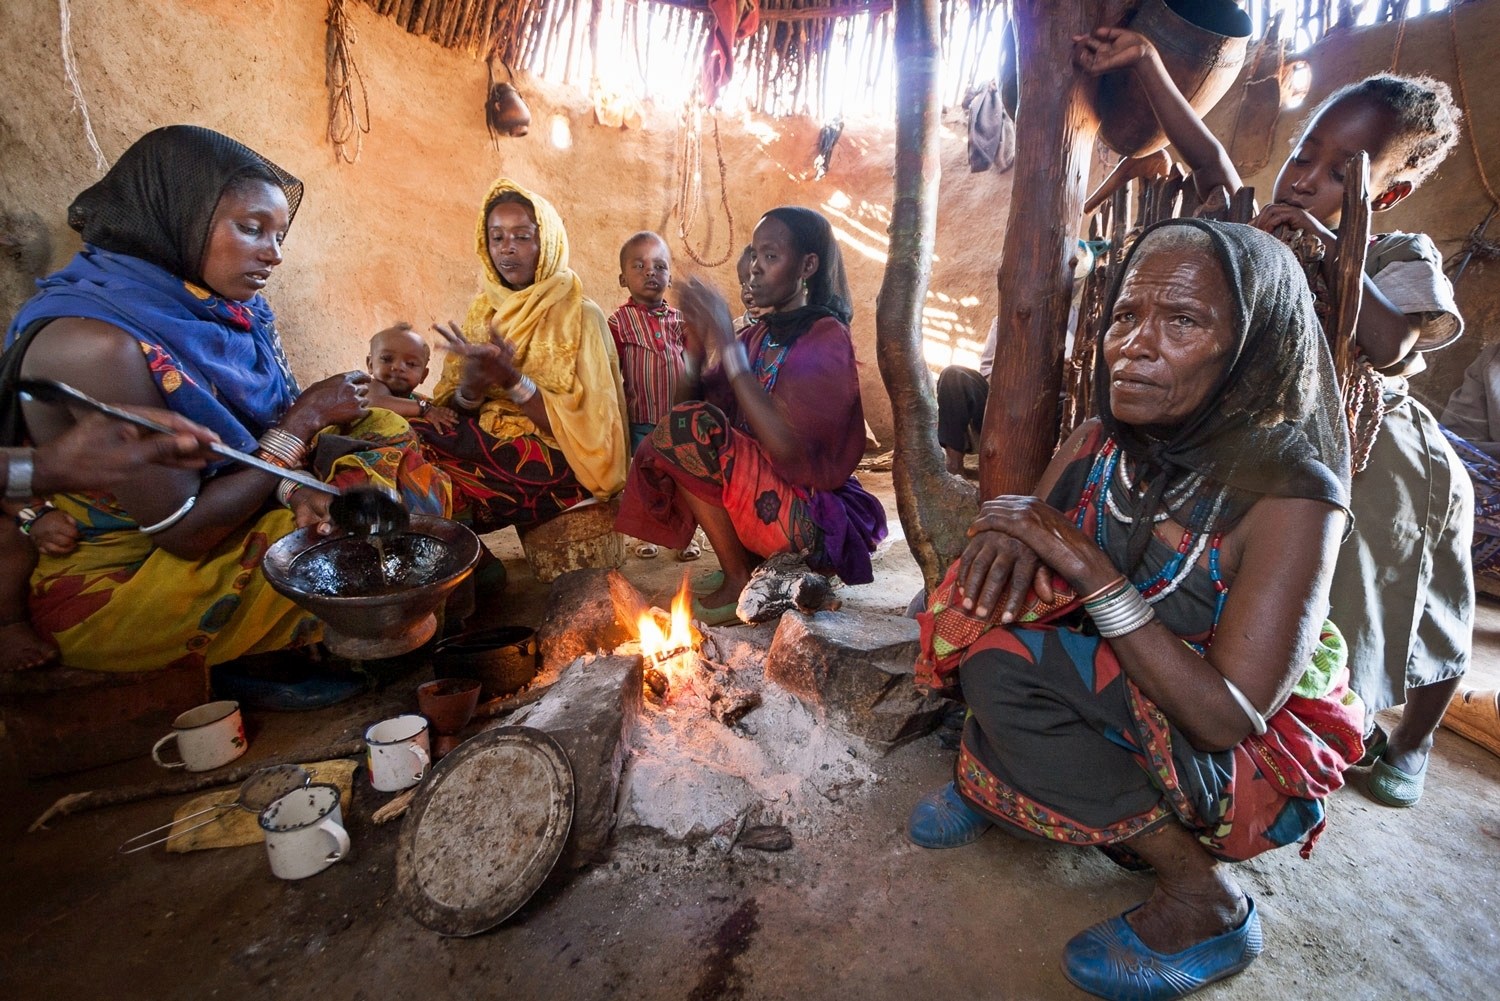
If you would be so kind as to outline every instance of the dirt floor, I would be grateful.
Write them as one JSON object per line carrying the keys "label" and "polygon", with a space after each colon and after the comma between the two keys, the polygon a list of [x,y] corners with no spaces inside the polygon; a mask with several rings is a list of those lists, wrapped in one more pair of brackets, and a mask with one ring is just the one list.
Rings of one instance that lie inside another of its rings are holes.
{"label": "dirt floor", "polygon": [[[260,846],[170,855],[158,849],[124,858],[114,851],[125,838],[165,821],[182,800],[160,800],[63,818],[41,833],[25,834],[26,825],[61,793],[159,777],[148,760],[45,783],[24,784],[7,758],[0,784],[6,807],[0,820],[0,997],[376,999],[501,997],[523,999],[741,999],[1084,998],[1059,971],[1060,949],[1075,931],[1144,899],[1151,877],[1125,873],[1092,851],[1018,841],[994,830],[968,848],[937,853],[912,847],[902,832],[914,799],[948,779],[953,757],[933,734],[872,763],[881,780],[827,807],[820,828],[780,855],[666,842],[650,832],[620,831],[610,860],[545,888],[506,925],[472,939],[442,939],[408,917],[395,899],[394,859],[400,824],[374,826],[369,814],[384,801],[358,773],[347,825],[355,847],[350,858],[305,881],[284,883],[271,876]],[[1263,911],[1267,951],[1245,974],[1202,993],[1203,998],[1494,998],[1500,953],[1500,759],[1443,729],[1439,734],[1426,797],[1414,810],[1389,810],[1365,796],[1362,770],[1330,802],[1330,826],[1309,861],[1288,848],[1239,866],[1236,874]],[[249,761],[357,735],[368,722],[412,706],[420,673],[344,706],[309,714],[251,714]],[[848,605],[899,612],[920,584],[904,543],[898,537],[881,554],[875,584],[847,590]],[[494,621],[538,622],[547,591],[530,579],[512,532],[487,539],[512,570],[504,604],[487,612]],[[1476,637],[1476,677],[1489,687],[1500,681],[1500,606],[1483,605]],[[652,561],[628,558],[625,573],[654,598],[669,595],[684,568],[666,553]],[[894,511],[888,475],[866,476]]]}

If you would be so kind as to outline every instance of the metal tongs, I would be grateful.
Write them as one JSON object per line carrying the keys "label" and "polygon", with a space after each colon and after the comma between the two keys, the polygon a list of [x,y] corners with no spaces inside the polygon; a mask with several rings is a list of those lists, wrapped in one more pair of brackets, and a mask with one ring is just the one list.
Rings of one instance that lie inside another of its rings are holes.
{"label": "metal tongs", "polygon": [[[329,512],[333,523],[350,534],[380,534],[403,531],[409,525],[409,513],[399,499],[382,489],[371,486],[352,487],[347,490],[327,483],[305,472],[286,468],[217,442],[206,446],[214,454],[292,481],[300,485],[335,497]],[[63,382],[47,379],[20,380],[19,387],[22,398],[53,405],[79,405],[157,433],[176,435],[177,431],[170,427],[122,408],[101,401]]]}

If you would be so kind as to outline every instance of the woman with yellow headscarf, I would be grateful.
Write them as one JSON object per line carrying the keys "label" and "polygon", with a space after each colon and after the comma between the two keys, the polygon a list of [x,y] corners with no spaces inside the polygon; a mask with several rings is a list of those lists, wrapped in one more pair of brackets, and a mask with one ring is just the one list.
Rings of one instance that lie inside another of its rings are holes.
{"label": "woman with yellow headscarf", "polygon": [[482,264],[483,287],[462,323],[437,326],[450,348],[433,400],[458,412],[460,419],[445,431],[418,420],[427,453],[454,481],[454,514],[482,533],[513,525],[536,524],[587,501],[608,499],[623,488],[628,464],[622,386],[617,358],[603,312],[583,294],[580,278],[568,268],[568,243],[562,221],[550,202],[502,177],[488,191],[476,230],[476,252]]}

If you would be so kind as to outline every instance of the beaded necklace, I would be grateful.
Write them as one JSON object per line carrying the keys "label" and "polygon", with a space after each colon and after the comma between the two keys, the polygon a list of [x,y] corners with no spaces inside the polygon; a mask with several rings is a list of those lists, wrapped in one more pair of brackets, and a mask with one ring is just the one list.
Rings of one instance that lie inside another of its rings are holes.
{"label": "beaded necklace", "polygon": [[[1228,587],[1222,579],[1219,561],[1223,533],[1197,533],[1187,527],[1174,554],[1161,569],[1148,580],[1133,584],[1148,603],[1154,604],[1177,590],[1207,549],[1209,556],[1209,571],[1216,593],[1212,625],[1205,644],[1188,643],[1201,654],[1210,646],[1227,597]],[[1122,467],[1120,451],[1112,438],[1100,449],[1081,494],[1075,518],[1076,527],[1083,531],[1088,510],[1093,506],[1096,518],[1095,541],[1102,551],[1105,546],[1105,521],[1108,514],[1122,523],[1128,522],[1110,498],[1111,487],[1118,469],[1123,483],[1131,484]],[[1206,524],[1213,524],[1226,501],[1228,490],[1222,487],[1214,497]],[[1200,523],[1197,516],[1205,499],[1199,499],[1189,523]]]}

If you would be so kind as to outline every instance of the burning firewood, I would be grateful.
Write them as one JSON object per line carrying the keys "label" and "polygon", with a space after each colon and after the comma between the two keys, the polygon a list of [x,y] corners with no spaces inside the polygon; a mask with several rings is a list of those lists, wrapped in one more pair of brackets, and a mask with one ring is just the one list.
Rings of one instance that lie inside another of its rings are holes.
{"label": "burning firewood", "polygon": [[809,570],[802,556],[795,554],[780,554],[770,558],[757,569],[740,595],[737,607],[738,618],[747,623],[756,623],[769,621],[794,608],[807,613],[840,608],[841,602],[834,595],[830,578]]}

